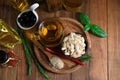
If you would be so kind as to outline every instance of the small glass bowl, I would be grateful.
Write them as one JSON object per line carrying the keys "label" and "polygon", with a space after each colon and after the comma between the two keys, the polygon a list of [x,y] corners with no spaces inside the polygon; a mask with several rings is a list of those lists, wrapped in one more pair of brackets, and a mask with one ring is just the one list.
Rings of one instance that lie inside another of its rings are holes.
{"label": "small glass bowl", "polygon": [[64,28],[60,18],[48,18],[46,19],[40,23],[38,31],[40,38],[39,42],[45,46],[48,47],[55,47],[59,45],[62,41],[64,34]]}

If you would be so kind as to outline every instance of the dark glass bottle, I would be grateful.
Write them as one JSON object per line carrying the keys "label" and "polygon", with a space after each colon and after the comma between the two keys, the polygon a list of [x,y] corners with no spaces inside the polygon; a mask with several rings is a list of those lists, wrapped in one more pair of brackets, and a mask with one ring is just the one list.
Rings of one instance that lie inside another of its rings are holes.
{"label": "dark glass bottle", "polygon": [[17,64],[20,59],[11,51],[6,52],[2,50],[0,50],[0,65],[3,67],[13,67]]}
{"label": "dark glass bottle", "polygon": [[2,64],[6,63],[9,58],[9,56],[5,51],[1,50],[0,51],[0,64]]}

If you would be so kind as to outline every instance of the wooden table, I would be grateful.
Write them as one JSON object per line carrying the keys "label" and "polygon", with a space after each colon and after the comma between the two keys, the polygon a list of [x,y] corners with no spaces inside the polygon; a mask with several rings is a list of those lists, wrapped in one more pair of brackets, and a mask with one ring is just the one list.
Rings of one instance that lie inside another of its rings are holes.
{"label": "wooden table", "polygon": [[[90,54],[92,55],[92,59],[88,62],[86,67],[83,67],[76,71],[70,74],[56,74],[49,72],[47,72],[48,74],[51,78],[51,80],[119,80],[120,78],[120,47],[119,43],[120,37],[120,25],[119,27],[120,23],[120,0],[87,0],[86,4],[82,12],[84,12],[90,16],[91,22],[92,23],[94,23],[100,26],[108,33],[108,37],[106,38],[100,38],[90,34],[91,42],[92,47],[91,48]],[[0,80],[45,80],[43,76],[39,73],[37,68],[34,63],[32,64],[33,68],[32,75],[30,76],[27,75],[27,67],[24,52],[22,46],[23,45],[21,45],[14,48],[13,51],[20,57],[21,61],[16,67],[12,68],[0,68]],[[7,0],[0,0],[0,18],[1,18],[8,24],[14,27],[16,26],[15,20],[19,12],[13,8],[5,4]],[[40,21],[48,17],[67,17],[76,19],[76,13],[69,12],[65,10],[61,10],[56,12],[49,13],[40,9],[37,9],[37,13],[38,11]]]}

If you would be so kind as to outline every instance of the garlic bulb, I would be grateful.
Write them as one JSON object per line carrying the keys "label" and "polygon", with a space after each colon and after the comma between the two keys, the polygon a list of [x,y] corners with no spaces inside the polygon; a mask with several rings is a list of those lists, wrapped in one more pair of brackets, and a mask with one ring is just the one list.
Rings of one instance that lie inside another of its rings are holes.
{"label": "garlic bulb", "polygon": [[57,56],[53,56],[50,60],[51,64],[57,69],[61,69],[64,68],[64,62]]}

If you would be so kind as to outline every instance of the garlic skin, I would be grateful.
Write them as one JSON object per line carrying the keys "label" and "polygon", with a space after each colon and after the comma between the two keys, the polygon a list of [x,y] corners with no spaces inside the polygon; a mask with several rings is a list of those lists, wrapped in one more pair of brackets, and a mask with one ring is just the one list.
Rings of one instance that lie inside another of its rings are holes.
{"label": "garlic skin", "polygon": [[85,48],[86,46],[84,37],[83,37],[79,34],[77,34],[73,32],[70,33],[70,34],[63,39],[63,44],[61,50],[65,52],[64,53],[65,55],[69,55],[71,57],[76,58],[81,57],[84,53],[85,55]]}
{"label": "garlic skin", "polygon": [[61,69],[64,68],[64,63],[58,56],[54,56],[50,59],[50,63],[57,69]]}

